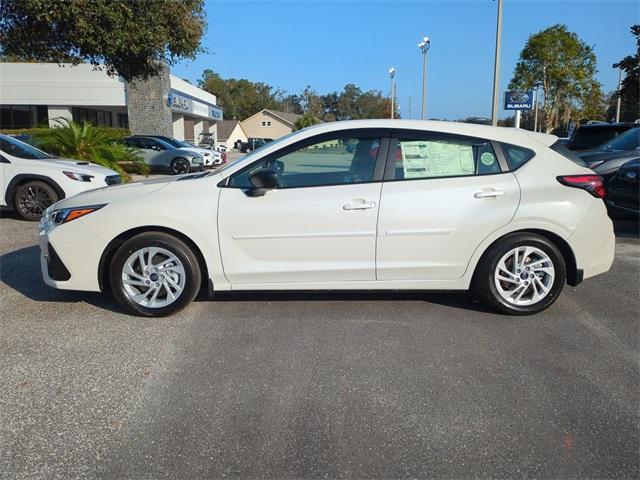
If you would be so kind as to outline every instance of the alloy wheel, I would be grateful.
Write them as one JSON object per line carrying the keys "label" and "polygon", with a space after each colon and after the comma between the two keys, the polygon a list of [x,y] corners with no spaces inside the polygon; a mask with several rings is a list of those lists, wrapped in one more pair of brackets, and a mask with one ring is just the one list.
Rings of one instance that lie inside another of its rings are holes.
{"label": "alloy wheel", "polygon": [[510,304],[518,306],[527,306],[536,304],[546,297],[552,289],[555,277],[555,272],[552,260],[544,251],[536,247],[528,246],[517,246],[502,256],[497,265],[494,274],[494,281],[498,292],[503,299]]}
{"label": "alloy wheel", "polygon": [[177,256],[168,250],[160,247],[146,247],[133,252],[125,262],[122,269],[122,283],[125,293],[132,301],[141,306],[149,308],[160,308],[170,305],[178,299],[184,290],[186,282],[186,275],[184,266]]}
{"label": "alloy wheel", "polygon": [[54,200],[49,192],[43,188],[37,185],[29,185],[18,199],[17,209],[26,216],[35,218],[40,217],[49,206],[54,203]]}

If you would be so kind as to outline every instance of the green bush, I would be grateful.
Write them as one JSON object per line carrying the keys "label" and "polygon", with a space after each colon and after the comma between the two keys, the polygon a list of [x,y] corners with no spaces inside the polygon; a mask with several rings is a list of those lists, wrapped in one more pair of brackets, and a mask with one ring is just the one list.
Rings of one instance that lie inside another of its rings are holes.
{"label": "green bush", "polygon": [[[32,134],[40,149],[62,157],[83,160],[98,164],[116,171],[128,181],[129,176],[120,163],[129,163],[137,173],[147,174],[149,170],[142,157],[136,150],[125,145],[121,140],[128,134],[128,130],[99,127],[95,127],[85,121],[80,124],[63,119],[58,121],[61,126],[47,129],[31,129],[38,130]],[[27,133],[23,131],[19,133]]]}

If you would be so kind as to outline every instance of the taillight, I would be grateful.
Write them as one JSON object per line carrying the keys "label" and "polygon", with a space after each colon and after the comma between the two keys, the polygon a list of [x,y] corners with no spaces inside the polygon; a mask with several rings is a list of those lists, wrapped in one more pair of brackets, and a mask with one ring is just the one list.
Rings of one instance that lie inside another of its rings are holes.
{"label": "taillight", "polygon": [[566,186],[577,188],[585,190],[595,197],[598,198],[604,198],[606,194],[606,190],[602,176],[596,175],[569,175],[567,176],[560,176],[556,178],[560,183]]}

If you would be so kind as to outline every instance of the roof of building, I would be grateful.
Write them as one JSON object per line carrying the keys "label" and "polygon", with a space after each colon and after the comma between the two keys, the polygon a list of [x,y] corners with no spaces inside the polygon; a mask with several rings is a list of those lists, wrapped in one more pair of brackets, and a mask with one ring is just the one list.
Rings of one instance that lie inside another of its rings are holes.
{"label": "roof of building", "polygon": [[223,120],[217,122],[217,133],[218,139],[223,140],[228,139],[233,131],[240,122],[241,121],[235,120]]}
{"label": "roof of building", "polygon": [[266,113],[272,116],[276,117],[293,127],[295,123],[298,119],[302,117],[302,115],[298,114],[279,111],[275,110],[268,109],[264,109],[251,116],[244,120],[245,121],[257,115]]}

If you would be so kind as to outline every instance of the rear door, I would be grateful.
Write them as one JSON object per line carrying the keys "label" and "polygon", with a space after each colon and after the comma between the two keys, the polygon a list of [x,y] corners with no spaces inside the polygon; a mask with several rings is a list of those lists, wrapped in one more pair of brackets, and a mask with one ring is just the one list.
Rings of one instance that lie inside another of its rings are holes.
{"label": "rear door", "polygon": [[485,237],[511,221],[519,204],[520,190],[514,174],[506,171],[506,163],[499,157],[498,146],[484,139],[420,131],[395,131],[392,135],[381,198],[378,227],[376,267],[378,280],[442,280],[455,279],[462,276],[473,253]]}

